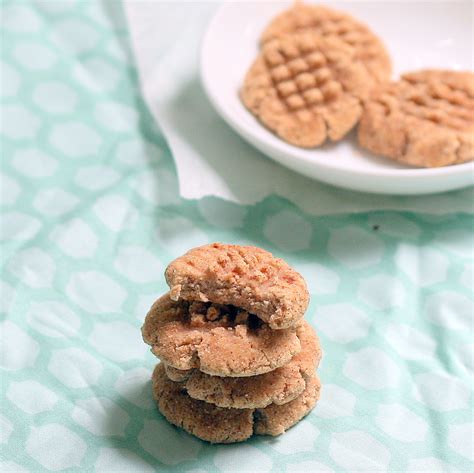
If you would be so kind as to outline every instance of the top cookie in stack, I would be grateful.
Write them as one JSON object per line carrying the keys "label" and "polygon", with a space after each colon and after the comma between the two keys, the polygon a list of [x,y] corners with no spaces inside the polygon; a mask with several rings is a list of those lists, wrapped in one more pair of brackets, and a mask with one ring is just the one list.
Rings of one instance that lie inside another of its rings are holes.
{"label": "top cookie in stack", "polygon": [[254,433],[275,435],[281,433],[308,413],[316,403],[320,386],[314,371],[321,356],[319,342],[311,326],[302,320],[309,301],[309,295],[303,278],[284,261],[259,248],[216,243],[193,249],[170,264],[165,272],[170,291],[155,302],[147,316],[142,331],[145,342],[152,346],[152,352],[163,361],[154,372],[154,393],[161,411],[169,421],[206,440],[213,442],[230,442],[243,440]]}
{"label": "top cookie in stack", "polygon": [[245,247],[215,243],[194,249],[172,262],[166,270],[165,277],[171,289],[171,296],[173,300],[201,301],[234,306],[256,315],[273,329],[282,329],[294,326],[303,317],[309,302],[309,296],[304,279],[283,260],[274,257],[271,253],[256,247]]}

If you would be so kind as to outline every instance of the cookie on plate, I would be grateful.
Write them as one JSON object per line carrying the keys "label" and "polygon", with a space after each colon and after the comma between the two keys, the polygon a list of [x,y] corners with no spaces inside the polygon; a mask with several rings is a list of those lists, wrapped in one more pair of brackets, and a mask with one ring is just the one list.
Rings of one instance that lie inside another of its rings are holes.
{"label": "cookie on plate", "polygon": [[358,122],[362,112],[362,100],[368,97],[371,90],[377,85],[377,81],[357,56],[357,49],[335,37],[325,37],[309,30],[302,33],[297,33],[279,37],[265,43],[261,52],[247,73],[240,91],[241,100],[248,110],[268,128],[290,144],[305,148],[312,148],[322,145],[328,140],[337,141],[343,138]]}
{"label": "cookie on plate", "polygon": [[313,376],[321,357],[321,349],[318,338],[308,322],[304,322],[298,327],[296,332],[301,344],[301,351],[286,365],[275,370],[258,376],[242,378],[233,378],[213,376],[208,375],[198,370],[181,371],[167,365],[165,367],[167,376],[174,381],[182,382],[190,397],[214,404],[220,407],[243,409],[244,408],[261,408],[273,403],[279,405],[289,402],[301,394],[305,389],[307,380]]}
{"label": "cookie on plate", "polygon": [[348,14],[319,5],[309,5],[299,2],[275,17],[266,28],[261,36],[261,45],[284,35],[311,31],[322,37],[334,37],[355,48],[354,56],[356,60],[361,62],[370,74],[380,82],[389,80],[391,73],[391,62],[388,52],[380,39],[364,24]]}
{"label": "cookie on plate", "polygon": [[190,397],[187,393],[182,384],[171,381],[166,375],[164,366],[161,362],[155,369],[153,375],[153,393],[160,411],[169,422],[204,440],[214,443],[230,443],[243,441],[250,437],[254,432],[260,435],[279,435],[295,424],[311,411],[319,398],[320,386],[319,379],[315,376],[309,379],[303,393],[294,400],[283,405],[271,405],[262,409],[244,409],[222,408]]}
{"label": "cookie on plate", "polygon": [[173,300],[198,301],[235,306],[257,316],[273,329],[283,329],[293,326],[303,317],[309,302],[309,294],[303,277],[281,259],[274,257],[271,253],[256,247],[214,243],[192,249],[169,264],[165,273],[166,280],[171,289],[170,293]]}
{"label": "cookie on plate", "polygon": [[393,159],[402,163],[420,167],[437,167],[463,163],[474,159],[474,73],[442,70],[424,70],[405,74],[398,81],[389,83],[379,88],[366,104],[359,126],[358,135],[359,144],[373,153]]}
{"label": "cookie on plate", "polygon": [[278,330],[273,330],[259,318],[254,315],[230,305],[219,305],[209,302],[191,302],[181,299],[174,301],[168,292],[155,302],[146,317],[142,330],[143,338],[146,343],[152,346],[152,352],[166,363],[178,369],[185,370],[196,368],[208,374],[218,376],[237,377],[254,376],[268,372],[286,364],[302,349],[294,327]]}

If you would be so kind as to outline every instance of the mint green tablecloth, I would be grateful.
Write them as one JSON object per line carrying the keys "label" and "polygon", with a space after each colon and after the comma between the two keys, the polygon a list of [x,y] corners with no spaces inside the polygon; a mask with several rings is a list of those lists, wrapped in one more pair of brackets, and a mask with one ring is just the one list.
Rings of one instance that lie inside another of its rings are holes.
{"label": "mint green tablecloth", "polygon": [[[179,198],[172,156],[141,99],[121,6],[118,2],[62,1],[36,2],[2,2],[1,241],[1,471],[177,471],[181,472],[360,471],[472,471],[472,219],[463,213],[441,217],[405,212],[387,212],[311,217],[280,198],[272,197],[254,206],[245,207],[211,198],[189,202]],[[307,316],[319,332],[325,355],[320,371],[323,384],[322,399],[313,413],[281,438],[257,438],[236,446],[210,446],[167,424],[153,406],[148,378],[156,361],[142,342],[139,329],[148,306],[166,288],[162,273],[168,261],[191,247],[213,240],[261,246],[283,257],[306,276],[313,298]],[[470,195],[462,191],[452,194],[453,201]]]}

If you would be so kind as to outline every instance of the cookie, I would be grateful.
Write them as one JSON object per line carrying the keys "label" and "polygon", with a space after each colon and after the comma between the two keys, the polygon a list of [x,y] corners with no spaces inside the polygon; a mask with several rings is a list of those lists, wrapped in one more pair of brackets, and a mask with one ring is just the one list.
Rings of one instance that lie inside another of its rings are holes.
{"label": "cookie", "polygon": [[214,405],[192,399],[181,384],[170,380],[165,373],[164,365],[160,363],[154,370],[152,379],[153,387],[153,394],[160,411],[169,422],[204,440],[215,443],[229,443],[243,441],[250,437],[253,432],[253,411],[249,409],[232,409],[220,408]]}
{"label": "cookie", "polygon": [[[169,379],[175,382],[184,382],[189,380],[195,372],[195,369],[191,369],[183,370],[175,368],[172,366],[164,363],[165,369],[166,374]],[[204,376],[211,376],[198,370],[196,370]],[[232,379],[238,379],[240,378],[229,378]],[[228,378],[221,378],[223,379],[230,379]],[[242,380],[246,378],[241,378]],[[220,378],[222,377],[215,377]]]}
{"label": "cookie", "polygon": [[184,370],[196,368],[208,374],[217,376],[238,377],[253,376],[268,372],[288,363],[294,355],[302,349],[295,328],[273,330],[257,317],[234,307],[201,302],[173,301],[168,293],[156,301],[147,315],[142,330],[143,338],[146,343],[152,346],[152,352],[166,363],[178,369]]}
{"label": "cookie", "polygon": [[282,434],[289,428],[294,425],[307,415],[315,406],[319,398],[321,386],[318,376],[315,376],[308,379],[305,389],[302,394],[292,401],[282,405],[272,404],[265,408],[254,410],[254,434],[261,435],[269,435],[276,436]]}
{"label": "cookie", "polygon": [[371,75],[379,82],[389,81],[391,73],[391,62],[389,54],[380,39],[365,25],[348,14],[318,5],[308,5],[301,3],[297,3],[274,18],[261,35],[261,45],[284,35],[311,31],[322,37],[334,37],[355,48],[355,59],[361,62]]}
{"label": "cookie", "polygon": [[282,329],[295,325],[297,321],[303,317],[309,302],[309,294],[304,279],[285,262],[266,251],[255,247],[214,243],[192,249],[172,262],[166,269],[165,276],[171,291],[171,296],[174,300],[183,299],[189,301],[211,302],[238,307],[255,315],[275,329]]}
{"label": "cookie", "polygon": [[398,81],[381,86],[367,103],[359,126],[358,135],[359,144],[373,153],[393,159],[402,163],[420,167],[435,167],[451,165],[466,162],[474,159],[474,73],[442,70],[424,70],[406,74]]}
{"label": "cookie", "polygon": [[361,61],[356,58],[357,49],[343,42],[336,37],[323,37],[314,32],[308,31],[303,33],[288,35],[276,38],[266,43],[245,77],[240,93],[241,100],[248,110],[268,128],[290,144],[305,148],[312,148],[322,145],[328,140],[337,141],[343,138],[358,122],[362,112],[362,101],[378,83]]}
{"label": "cookie", "polygon": [[279,405],[284,404],[294,399],[304,391],[307,379],[313,377],[321,356],[321,348],[315,332],[307,322],[303,322],[297,329],[297,335],[301,343],[301,351],[286,365],[275,370],[258,376],[242,378],[227,378],[207,375],[198,370],[181,371],[169,366],[165,366],[167,376],[173,381],[184,382],[184,386],[190,397],[214,404],[220,407],[243,409],[244,408],[261,408],[273,403]]}
{"label": "cookie", "polygon": [[190,397],[187,393],[182,384],[171,381],[165,374],[164,364],[160,363],[155,369],[153,375],[153,393],[159,409],[165,418],[171,423],[202,439],[212,443],[230,443],[243,441],[249,438],[254,433],[261,435],[279,435],[295,424],[310,412],[318,400],[320,391],[320,382],[316,376],[309,379],[303,393],[292,401],[283,405],[271,405],[262,409],[244,409],[222,408]]}

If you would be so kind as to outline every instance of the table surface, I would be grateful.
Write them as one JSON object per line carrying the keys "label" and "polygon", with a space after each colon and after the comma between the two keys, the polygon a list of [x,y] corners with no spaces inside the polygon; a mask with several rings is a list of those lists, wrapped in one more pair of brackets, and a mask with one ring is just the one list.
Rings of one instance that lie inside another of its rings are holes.
{"label": "table surface", "polygon": [[[242,206],[213,198],[187,202],[179,196],[173,159],[140,96],[136,70],[129,51],[128,35],[120,2],[57,2],[2,2],[2,153],[1,186],[2,199],[1,304],[1,471],[9,471],[297,471],[469,471],[472,457],[472,217],[462,213],[440,216],[406,212],[378,212],[319,217],[310,216],[282,198],[271,197],[253,206]],[[167,262],[192,247],[212,240],[261,246],[284,258],[305,276],[313,299],[306,316],[319,333],[325,355],[319,371],[323,386],[320,404],[306,419],[279,438],[259,437],[239,445],[212,447],[167,424],[154,407],[149,379],[156,360],[141,339],[140,327],[149,305],[167,288],[162,274]]]}

